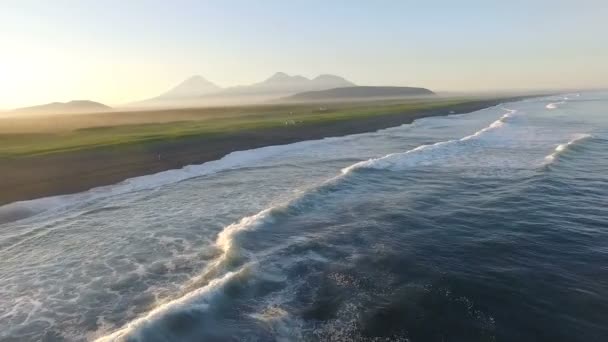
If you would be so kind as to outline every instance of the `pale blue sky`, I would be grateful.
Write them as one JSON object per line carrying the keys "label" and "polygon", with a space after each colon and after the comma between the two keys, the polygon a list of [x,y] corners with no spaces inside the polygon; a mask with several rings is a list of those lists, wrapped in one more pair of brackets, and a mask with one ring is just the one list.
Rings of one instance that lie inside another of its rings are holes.
{"label": "pale blue sky", "polygon": [[253,83],[279,71],[311,77],[321,73],[334,73],[364,85],[403,85],[422,86],[441,91],[554,88],[559,87],[607,87],[608,80],[608,0],[564,1],[311,1],[114,1],[56,0],[52,1],[0,0],[0,109],[43,102],[88,99],[117,104],[154,96],[190,75],[199,74],[222,86]]}

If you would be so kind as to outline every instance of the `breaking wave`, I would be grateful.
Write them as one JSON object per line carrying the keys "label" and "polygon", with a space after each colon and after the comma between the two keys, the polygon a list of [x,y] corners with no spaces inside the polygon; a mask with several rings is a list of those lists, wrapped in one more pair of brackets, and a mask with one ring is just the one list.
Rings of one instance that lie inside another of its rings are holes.
{"label": "breaking wave", "polygon": [[553,102],[546,105],[545,108],[551,110],[556,109],[560,106],[564,104],[570,99],[569,96],[577,97],[581,95],[579,94],[574,94],[570,95],[566,94],[567,95],[562,96],[561,101]]}
{"label": "breaking wave", "polygon": [[179,169],[174,169],[152,174],[127,179],[117,184],[98,187],[83,192],[66,195],[53,196],[24,201],[20,201],[0,206],[0,224],[11,222],[49,211],[69,208],[96,200],[132,192],[155,189],[167,185],[198,177],[214,174],[222,171],[252,166],[262,161],[291,151],[308,148],[316,144],[324,143],[334,140],[353,138],[353,136],[333,137],[317,140],[305,141],[284,145],[277,145],[248,150],[233,152],[218,160],[211,161],[196,165],[189,165]]}
{"label": "breaking wave", "polygon": [[559,155],[563,153],[571,146],[576,143],[592,137],[590,134],[578,134],[571,140],[565,143],[557,145],[554,150],[551,154],[546,156],[545,158],[546,164],[550,164],[554,162],[558,157]]}
{"label": "breaking wave", "polygon": [[409,151],[391,154],[379,158],[371,159],[357,163],[341,170],[344,175],[358,169],[397,169],[410,166],[424,165],[433,161],[445,158],[447,154],[454,153],[450,148],[466,147],[465,145],[470,141],[476,140],[486,133],[501,128],[517,111],[504,108],[508,112],[488,126],[472,134],[459,139],[438,142],[433,144],[419,146]]}
{"label": "breaking wave", "polygon": [[556,102],[547,104],[545,107],[546,108],[551,110],[554,109],[558,108],[558,106],[565,103],[565,101],[559,101],[561,102]]}
{"label": "breaking wave", "polygon": [[[319,196],[323,197],[340,189],[352,171],[363,168],[385,168],[399,163],[411,156],[420,156],[412,159],[419,160],[430,157],[436,157],[437,151],[447,146],[461,144],[477,139],[486,133],[501,128],[517,111],[506,109],[508,112],[488,126],[472,134],[459,139],[440,142],[430,145],[423,145],[403,153],[392,154],[379,158],[357,163],[343,169],[340,174],[305,192],[281,205],[265,209],[256,214],[243,218],[239,221],[225,227],[218,235],[215,241],[215,247],[220,251],[220,255],[205,268],[200,276],[192,280],[187,288],[193,288],[193,290],[174,300],[158,306],[147,314],[131,322],[109,335],[99,338],[98,342],[121,340],[136,341],[145,339],[145,334],[150,333],[163,334],[157,329],[162,329],[163,321],[180,312],[193,312],[203,313],[211,309],[215,298],[222,295],[224,287],[237,279],[246,275],[250,277],[258,262],[256,256],[249,253],[241,247],[239,241],[243,232],[261,229],[266,225],[297,214],[318,203]],[[422,158],[421,154],[428,155]]]}
{"label": "breaking wave", "polygon": [[242,232],[255,230],[272,223],[284,217],[296,215],[305,208],[317,202],[318,197],[339,189],[340,176],[328,180],[321,185],[292,199],[285,204],[265,209],[254,215],[249,216],[227,226],[218,235],[214,244],[221,254],[207,266],[198,277],[191,280],[185,287],[185,294],[177,299],[161,304],[144,316],[136,319],[111,334],[97,338],[97,342],[114,341],[145,341],[147,334],[157,335],[162,333],[164,322],[171,319],[171,315],[190,314],[194,313],[202,315],[214,309],[213,304],[223,295],[225,287],[239,280],[245,281],[252,278],[258,263],[257,258],[241,247],[240,241]]}
{"label": "breaking wave", "polygon": [[172,314],[177,314],[185,308],[189,311],[203,313],[209,310],[214,301],[219,299],[222,295],[226,284],[239,278],[244,277],[249,269],[246,266],[237,271],[225,273],[222,277],[214,279],[205,286],[198,289],[154,309],[147,314],[131,322],[127,325],[109,335],[96,339],[97,342],[105,342],[125,340],[131,341],[138,340],[145,340],[146,328],[152,328],[151,330],[155,329],[150,326],[163,317],[166,317]]}

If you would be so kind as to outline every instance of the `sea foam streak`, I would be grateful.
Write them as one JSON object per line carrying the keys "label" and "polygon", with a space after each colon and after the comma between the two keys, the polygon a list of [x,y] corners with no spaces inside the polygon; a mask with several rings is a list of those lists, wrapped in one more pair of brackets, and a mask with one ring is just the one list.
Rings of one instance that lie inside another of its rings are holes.
{"label": "sea foam streak", "polygon": [[302,208],[306,208],[309,202],[316,202],[316,195],[324,195],[339,188],[340,182],[348,177],[352,171],[362,168],[380,168],[387,164],[391,164],[391,159],[401,159],[415,153],[428,153],[433,154],[433,150],[445,145],[462,143],[467,141],[476,139],[488,132],[502,127],[507,120],[513,116],[516,110],[504,109],[509,112],[481,130],[457,140],[452,140],[440,142],[430,145],[423,145],[403,153],[391,154],[383,157],[354,164],[346,168],[338,175],[281,205],[265,209],[254,215],[243,218],[238,222],[228,225],[218,234],[215,245],[222,253],[204,269],[201,275],[191,282],[193,290],[179,298],[157,307],[146,315],[135,320],[118,330],[97,340],[99,341],[130,340],[141,340],[144,328],[152,329],[155,321],[161,320],[177,310],[188,310],[204,311],[209,309],[213,298],[222,293],[224,287],[238,275],[243,273],[245,269],[253,269],[257,262],[255,256],[249,254],[241,248],[238,242],[239,236],[244,232],[259,229],[269,223],[275,222],[283,215],[297,214]]}
{"label": "sea foam streak", "polygon": [[561,154],[565,151],[572,145],[583,140],[593,137],[589,134],[577,134],[569,141],[565,143],[557,145],[553,152],[545,157],[546,164],[550,164],[554,162],[558,157]]}
{"label": "sea foam streak", "polygon": [[558,108],[558,105],[564,104],[565,102],[566,101],[562,101],[558,102],[550,103],[545,106],[546,108],[551,110],[554,109]]}
{"label": "sea foam streak", "polygon": [[459,139],[443,141],[428,145],[422,145],[408,151],[404,152],[390,154],[379,158],[371,159],[357,163],[343,169],[341,173],[346,174],[358,169],[389,169],[401,167],[421,165],[434,160],[441,159],[448,153],[445,149],[449,147],[458,147],[470,140],[474,140],[486,133],[490,131],[495,130],[501,127],[506,123],[508,119],[512,117],[516,111],[504,108],[508,112],[488,126],[472,134]]}
{"label": "sea foam streak", "polygon": [[568,99],[569,101],[569,97],[567,96],[563,96],[561,101],[555,102],[550,103],[545,106],[545,108],[550,110],[557,109],[560,105],[565,104]]}
{"label": "sea foam streak", "polygon": [[304,193],[281,205],[265,209],[256,214],[243,218],[239,221],[225,227],[218,235],[214,244],[222,253],[204,269],[201,275],[192,280],[185,288],[191,290],[181,297],[160,305],[145,315],[134,320],[113,333],[97,339],[97,342],[122,340],[133,341],[143,341],[145,330],[155,331],[154,323],[162,321],[175,312],[189,312],[194,311],[202,313],[213,309],[213,301],[222,294],[225,286],[240,277],[246,277],[252,273],[257,265],[257,259],[242,249],[238,242],[241,233],[261,228],[266,224],[274,222],[282,215],[297,214],[309,201],[314,203],[316,191],[327,190],[331,191],[332,186],[336,185],[343,175],[329,179],[310,191]]}
{"label": "sea foam streak", "polygon": [[173,312],[182,310],[186,307],[191,311],[206,312],[212,304],[218,297],[220,297],[226,284],[242,275],[248,271],[248,267],[244,267],[235,272],[228,272],[221,277],[212,280],[207,285],[187,294],[182,297],[158,307],[147,314],[131,322],[122,328],[109,335],[95,339],[99,342],[106,342],[124,340],[142,340],[146,338],[143,335],[143,329],[154,323],[158,319]]}
{"label": "sea foam streak", "polygon": [[347,137],[333,137],[317,140],[305,141],[284,145],[269,146],[255,149],[233,152],[218,160],[211,161],[196,165],[189,165],[179,169],[168,170],[154,174],[130,178],[116,184],[94,188],[90,190],[74,194],[54,196],[24,201],[15,202],[0,206],[0,224],[25,218],[48,211],[66,208],[96,200],[132,192],[153,189],[193,178],[212,174],[227,170],[251,166],[263,160],[285,153],[296,150],[308,148],[316,144],[326,143],[330,141],[351,138]]}

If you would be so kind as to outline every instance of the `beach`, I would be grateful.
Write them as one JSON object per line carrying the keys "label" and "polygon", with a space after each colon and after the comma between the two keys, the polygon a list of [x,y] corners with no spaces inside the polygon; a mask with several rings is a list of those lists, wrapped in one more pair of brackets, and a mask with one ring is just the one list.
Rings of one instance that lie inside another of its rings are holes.
{"label": "beach", "polygon": [[316,122],[308,124],[288,124],[277,127],[247,129],[208,136],[189,136],[176,139],[166,139],[140,144],[132,144],[30,156],[0,159],[0,205],[18,201],[50,196],[74,193],[105,185],[114,184],[130,178],[183,167],[187,165],[199,164],[218,159],[232,152],[252,149],[267,146],[287,144],[302,141],[369,132],[410,123],[419,118],[445,115],[466,113],[497,105],[501,103],[526,98],[521,96],[477,100],[409,112],[384,114],[331,122]]}

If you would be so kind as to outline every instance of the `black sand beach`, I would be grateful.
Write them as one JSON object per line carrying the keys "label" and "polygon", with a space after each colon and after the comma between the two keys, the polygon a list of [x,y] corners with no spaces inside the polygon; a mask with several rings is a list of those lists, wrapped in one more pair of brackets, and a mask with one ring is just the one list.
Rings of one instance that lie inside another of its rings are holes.
{"label": "black sand beach", "polygon": [[105,185],[113,184],[129,178],[174,169],[193,164],[198,164],[218,159],[234,151],[245,150],[267,146],[294,143],[294,142],[368,132],[409,123],[419,118],[444,115],[466,113],[497,105],[501,103],[526,98],[521,96],[504,98],[481,100],[437,108],[399,114],[387,114],[334,122],[299,125],[290,125],[278,128],[255,129],[223,134],[218,136],[192,137],[159,141],[143,144],[112,147],[17,158],[1,161],[0,166],[0,205],[18,201],[78,192]]}

